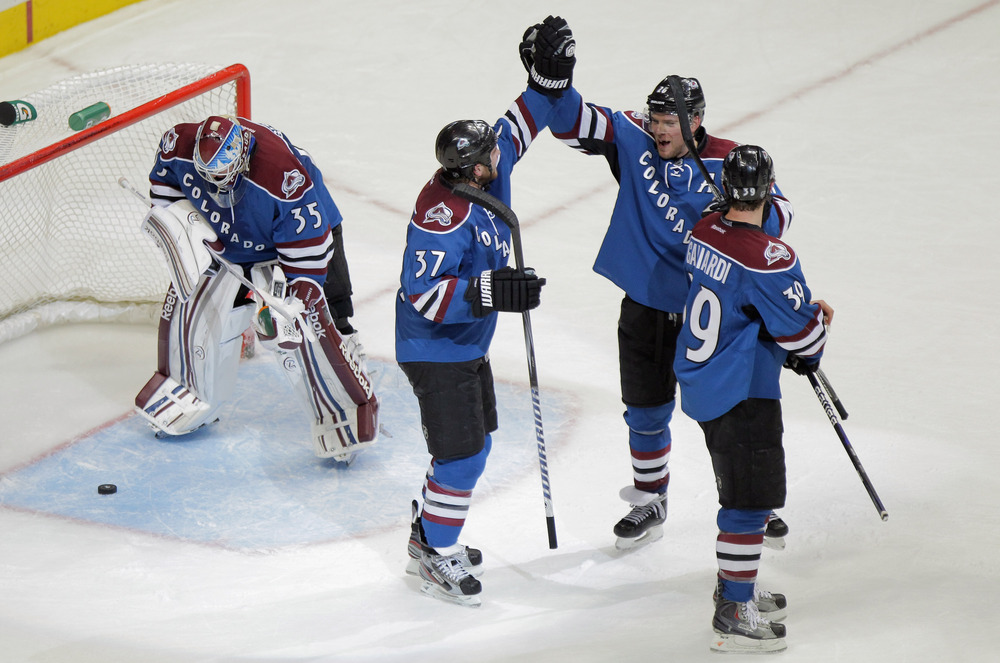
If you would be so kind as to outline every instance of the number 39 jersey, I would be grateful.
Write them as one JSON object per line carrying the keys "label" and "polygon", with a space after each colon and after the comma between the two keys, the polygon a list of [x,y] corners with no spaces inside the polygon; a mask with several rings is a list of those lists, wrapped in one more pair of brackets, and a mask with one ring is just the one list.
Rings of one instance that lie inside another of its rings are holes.
{"label": "number 39 jersey", "polygon": [[821,356],[827,338],[820,307],[810,303],[811,296],[795,252],[786,244],[769,236],[754,225],[728,222],[717,212],[704,218],[696,225],[686,252],[685,268],[691,279],[685,310],[685,322],[678,339],[675,361],[675,370],[681,389],[683,411],[697,421],[709,421],[722,415],[747,398],[780,399],[779,376],[788,352],[816,361]]}

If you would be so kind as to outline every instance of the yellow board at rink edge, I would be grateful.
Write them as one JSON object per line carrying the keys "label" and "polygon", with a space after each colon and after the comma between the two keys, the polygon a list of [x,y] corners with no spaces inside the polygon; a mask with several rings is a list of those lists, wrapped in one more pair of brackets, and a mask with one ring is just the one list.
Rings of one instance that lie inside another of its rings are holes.
{"label": "yellow board at rink edge", "polygon": [[84,2],[77,0],[34,0],[28,1],[0,0],[0,57],[16,52],[67,29],[112,12],[127,5],[134,4],[140,0],[88,0]]}

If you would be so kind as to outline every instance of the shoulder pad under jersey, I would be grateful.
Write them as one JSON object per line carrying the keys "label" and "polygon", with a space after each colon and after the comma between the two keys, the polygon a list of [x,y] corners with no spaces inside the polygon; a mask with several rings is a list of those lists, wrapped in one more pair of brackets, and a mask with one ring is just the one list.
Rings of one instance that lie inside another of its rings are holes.
{"label": "shoulder pad under jersey", "polygon": [[462,226],[471,214],[472,202],[458,196],[440,182],[440,171],[428,183],[419,194],[410,223],[422,231],[442,234],[451,232]]}
{"label": "shoulder pad under jersey", "polygon": [[306,169],[291,150],[283,139],[277,135],[268,127],[247,122],[245,126],[253,131],[255,142],[254,151],[251,156],[249,170],[246,177],[279,200],[292,201],[299,199],[312,187],[312,181]]}
{"label": "shoulder pad under jersey", "polygon": [[195,138],[199,124],[195,123],[182,123],[172,127],[163,134],[159,145],[160,157],[165,160],[177,158],[192,160]]}
{"label": "shoulder pad under jersey", "polygon": [[757,271],[781,271],[793,267],[797,260],[795,252],[791,247],[761,231],[738,226],[734,227],[722,222],[721,216],[716,213],[701,220],[697,225],[692,235],[695,240],[709,245],[719,252],[731,258],[747,268]]}
{"label": "shoulder pad under jersey", "polygon": [[724,159],[732,149],[738,146],[738,143],[730,140],[716,137],[706,134],[706,141],[704,149],[701,150],[699,154],[703,159],[712,158]]}
{"label": "shoulder pad under jersey", "polygon": [[639,129],[646,131],[645,114],[638,111],[623,111],[621,114]]}

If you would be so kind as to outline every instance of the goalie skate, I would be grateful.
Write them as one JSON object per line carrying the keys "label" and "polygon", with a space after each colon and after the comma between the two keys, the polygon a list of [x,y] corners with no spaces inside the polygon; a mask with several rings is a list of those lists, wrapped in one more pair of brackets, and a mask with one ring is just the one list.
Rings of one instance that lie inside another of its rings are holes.
{"label": "goalie skate", "polygon": [[418,573],[423,580],[421,592],[431,597],[469,607],[478,607],[481,603],[481,583],[468,572],[462,564],[459,555],[464,547],[456,545],[446,549],[436,550],[429,547],[422,553]]}
{"label": "goalie skate", "polygon": [[[423,534],[417,501],[413,500],[411,504],[411,532],[407,547],[409,560],[405,572],[411,575],[419,575],[419,569],[423,552],[433,551],[426,543]],[[481,576],[484,571],[482,554],[480,550],[466,546],[462,546],[462,550],[457,555],[459,561],[469,574],[477,578]]]}
{"label": "goalie skate", "polygon": [[614,526],[614,533],[618,537],[614,546],[620,551],[634,550],[659,540],[663,537],[663,525],[666,519],[667,499],[666,494],[647,493],[630,486],[620,490],[620,496],[631,504],[632,510]]}

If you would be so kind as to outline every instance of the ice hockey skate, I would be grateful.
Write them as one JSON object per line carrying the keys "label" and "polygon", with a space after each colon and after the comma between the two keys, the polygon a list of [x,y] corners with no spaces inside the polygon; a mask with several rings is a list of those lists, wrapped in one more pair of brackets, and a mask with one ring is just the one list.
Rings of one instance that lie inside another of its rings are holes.
{"label": "ice hockey skate", "polygon": [[663,525],[666,519],[667,499],[666,494],[648,493],[642,492],[630,486],[621,490],[620,496],[631,504],[632,510],[614,526],[614,533],[618,537],[615,544],[616,549],[623,551],[636,549],[661,539],[663,535]]}
{"label": "ice hockey skate", "polygon": [[[406,570],[407,574],[418,575],[422,553],[431,549],[427,546],[423,533],[417,500],[413,500],[411,504],[411,531],[407,548],[409,559]],[[457,555],[460,562],[469,574],[477,578],[482,575],[484,570],[481,550],[462,545],[462,549]]]}
{"label": "ice hockey skate", "polygon": [[785,547],[785,537],[789,531],[786,523],[772,510],[768,520],[765,531],[764,545],[769,548],[782,551]]}
{"label": "ice hockey skate", "polygon": [[[753,596],[753,601],[756,605],[761,616],[773,622],[779,622],[784,620],[787,616],[787,601],[785,595],[778,593],[772,593],[766,590],[762,590],[759,586],[755,584]],[[717,583],[715,592],[713,594],[713,601],[717,607],[722,597],[721,578]]]}
{"label": "ice hockey skate", "polygon": [[786,631],[783,624],[772,622],[760,615],[757,606],[754,602],[736,602],[723,600],[718,603],[713,621],[714,635],[710,643],[710,650],[727,653],[768,653],[782,651],[788,647],[784,639]]}
{"label": "ice hockey skate", "polygon": [[418,570],[420,576],[423,580],[421,592],[432,597],[470,607],[478,607],[480,603],[481,583],[466,570],[459,556],[464,550],[462,546],[457,545],[438,550],[427,548],[422,552]]}

